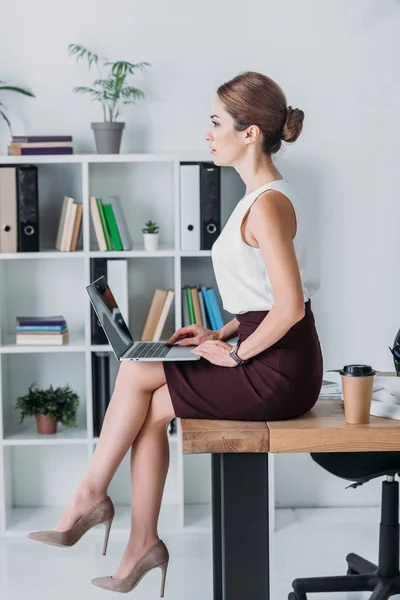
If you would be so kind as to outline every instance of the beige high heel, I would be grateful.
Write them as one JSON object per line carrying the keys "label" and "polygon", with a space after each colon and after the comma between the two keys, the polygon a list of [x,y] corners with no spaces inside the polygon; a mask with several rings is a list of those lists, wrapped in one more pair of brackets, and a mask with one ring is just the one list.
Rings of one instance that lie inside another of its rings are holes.
{"label": "beige high heel", "polygon": [[93,578],[90,582],[99,587],[113,591],[126,593],[134,589],[147,572],[155,568],[159,567],[162,572],[160,597],[164,598],[165,583],[166,575],[169,559],[169,553],[167,548],[163,541],[159,540],[148,550],[136,564],[130,573],[124,578],[120,578],[116,579],[111,576]]}
{"label": "beige high heel", "polygon": [[107,497],[95,505],[80,518],[71,528],[66,531],[58,532],[60,531],[51,530],[32,532],[28,534],[28,538],[47,544],[59,546],[72,546],[90,529],[98,524],[105,523],[105,535],[103,547],[103,555],[105,555],[107,550],[108,540],[112,522],[115,514],[115,509],[111,499],[108,495]]}

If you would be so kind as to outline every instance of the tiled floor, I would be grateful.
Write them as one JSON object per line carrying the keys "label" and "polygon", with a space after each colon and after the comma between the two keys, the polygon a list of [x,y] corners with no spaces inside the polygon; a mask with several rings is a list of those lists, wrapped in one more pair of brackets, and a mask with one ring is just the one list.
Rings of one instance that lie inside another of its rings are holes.
{"label": "tiled floor", "polygon": [[[277,529],[272,540],[273,553],[272,562],[272,589],[271,600],[286,600],[294,578],[303,576],[338,575],[346,572],[345,555],[350,552],[356,552],[375,562],[377,558],[380,512],[379,508],[343,509],[283,509],[277,511]],[[89,581],[93,577],[112,574],[117,568],[125,545],[126,537],[111,533],[107,555],[102,557],[103,530],[99,529],[83,537],[78,544],[70,548],[55,547],[37,543],[30,540],[0,539],[0,600],[71,600],[116,598],[117,594],[94,587]],[[163,537],[170,551],[170,563],[166,581],[165,598],[176,600],[212,600],[211,536],[207,535],[190,536],[184,535]],[[147,600],[159,598],[161,575],[161,569],[156,569],[145,576],[128,597]],[[333,594],[309,595],[310,600],[366,600],[371,594]]]}

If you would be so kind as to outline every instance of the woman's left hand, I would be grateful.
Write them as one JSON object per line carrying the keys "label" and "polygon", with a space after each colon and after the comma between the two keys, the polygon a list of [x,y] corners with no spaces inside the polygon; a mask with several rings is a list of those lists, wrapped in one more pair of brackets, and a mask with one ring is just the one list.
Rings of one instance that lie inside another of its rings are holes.
{"label": "woman's left hand", "polygon": [[194,354],[198,354],[210,362],[216,365],[227,367],[235,367],[239,365],[229,354],[230,350],[234,347],[230,344],[221,340],[206,340],[190,351]]}

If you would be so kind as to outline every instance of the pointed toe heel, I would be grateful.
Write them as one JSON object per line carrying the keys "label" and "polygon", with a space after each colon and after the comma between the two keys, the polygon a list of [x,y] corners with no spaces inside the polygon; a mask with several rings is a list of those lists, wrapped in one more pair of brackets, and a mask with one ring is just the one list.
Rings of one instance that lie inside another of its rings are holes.
{"label": "pointed toe heel", "polygon": [[162,572],[160,597],[163,598],[164,596],[166,573],[169,559],[169,553],[167,548],[163,541],[159,540],[146,552],[136,564],[128,575],[124,578],[114,578],[113,576],[97,577],[91,580],[92,584],[111,591],[126,593],[134,589],[145,575],[147,573],[153,569],[160,567]]}
{"label": "pointed toe heel", "polygon": [[78,520],[71,528],[65,531],[61,531],[51,530],[32,532],[28,534],[28,538],[40,542],[57,546],[71,546],[77,543],[82,536],[90,529],[100,524],[105,523],[105,537],[103,547],[103,555],[106,554],[111,525],[115,514],[115,509],[111,499],[108,495],[107,497],[95,505],[81,517]]}

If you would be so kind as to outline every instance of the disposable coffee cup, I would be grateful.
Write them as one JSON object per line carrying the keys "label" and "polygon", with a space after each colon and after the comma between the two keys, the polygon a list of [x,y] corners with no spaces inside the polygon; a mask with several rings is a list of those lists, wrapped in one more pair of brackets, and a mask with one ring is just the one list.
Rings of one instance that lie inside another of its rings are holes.
{"label": "disposable coffee cup", "polygon": [[370,420],[370,414],[374,376],[376,372],[370,365],[358,364],[353,364],[344,366],[340,373],[342,377],[342,384],[344,404],[345,418],[346,422],[350,424],[368,424]]}

